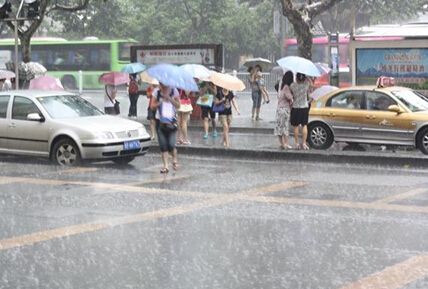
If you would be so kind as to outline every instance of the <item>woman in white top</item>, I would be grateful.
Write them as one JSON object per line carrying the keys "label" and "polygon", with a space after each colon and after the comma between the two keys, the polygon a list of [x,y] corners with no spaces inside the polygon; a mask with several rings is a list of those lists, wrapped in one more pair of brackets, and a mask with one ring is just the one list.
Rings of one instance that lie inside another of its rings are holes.
{"label": "woman in white top", "polygon": [[177,89],[160,84],[159,89],[155,89],[153,92],[153,101],[151,107],[152,110],[156,110],[156,124],[158,140],[161,152],[163,167],[159,173],[165,174],[169,172],[169,168],[168,164],[169,160],[169,154],[172,154],[173,163],[173,169],[177,171],[178,165],[176,144],[177,122],[176,113],[180,106],[179,94]]}
{"label": "woman in white top", "polygon": [[119,103],[116,99],[117,92],[117,88],[115,86],[111,85],[107,85],[105,86],[104,105],[104,110],[106,114],[114,115],[118,115],[120,113],[119,108]]}

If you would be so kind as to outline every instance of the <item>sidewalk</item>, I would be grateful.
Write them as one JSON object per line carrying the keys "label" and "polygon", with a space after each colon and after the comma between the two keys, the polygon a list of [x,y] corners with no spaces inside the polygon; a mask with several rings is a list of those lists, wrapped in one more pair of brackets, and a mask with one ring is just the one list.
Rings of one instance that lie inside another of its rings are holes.
{"label": "sidewalk", "polygon": [[[335,143],[329,150],[312,150],[306,151],[290,150],[286,151],[280,150],[278,140],[273,134],[277,100],[275,94],[271,93],[271,102],[261,106],[261,120],[255,121],[251,119],[252,102],[249,93],[241,93],[236,97],[242,115],[234,113],[231,130],[231,148],[225,149],[222,144],[222,127],[218,125],[219,136],[215,138],[210,137],[205,141],[203,137],[202,120],[192,120],[189,124],[189,135],[192,145],[179,147],[179,154],[198,155],[217,157],[228,157],[250,159],[313,161],[385,165],[413,167],[428,167],[428,157],[415,149],[399,147],[394,150],[390,148],[382,150],[380,146],[366,145],[351,147],[343,143]],[[138,117],[131,119],[144,123],[149,132],[147,117],[147,97],[141,96],[138,103]],[[82,95],[102,110],[103,100],[103,92],[89,92]],[[126,118],[129,107],[129,98],[122,93],[118,98],[121,103],[121,116]],[[151,152],[158,152],[158,147],[156,141],[152,145]],[[290,137],[290,145],[293,145],[293,141]]]}
{"label": "sidewalk", "polygon": [[[222,137],[221,132],[218,137],[214,138],[211,133],[208,139],[203,139],[202,127],[200,131],[194,130],[189,131],[189,138],[192,143],[191,145],[178,145],[179,154],[219,158],[224,157],[243,159],[277,160],[276,161],[286,160],[336,163],[359,164],[366,164],[388,166],[402,166],[410,168],[423,167],[428,167],[428,157],[417,150],[401,147],[394,149],[390,148],[384,149],[380,146],[364,145],[352,147],[344,143],[335,143],[329,150],[313,150],[305,151],[292,149],[290,150],[283,150],[279,148],[279,143],[277,139],[273,134],[259,133],[231,133],[231,148],[224,148],[222,144]],[[160,151],[155,140],[150,151],[156,153]],[[294,145],[292,137],[290,139],[290,145]]]}

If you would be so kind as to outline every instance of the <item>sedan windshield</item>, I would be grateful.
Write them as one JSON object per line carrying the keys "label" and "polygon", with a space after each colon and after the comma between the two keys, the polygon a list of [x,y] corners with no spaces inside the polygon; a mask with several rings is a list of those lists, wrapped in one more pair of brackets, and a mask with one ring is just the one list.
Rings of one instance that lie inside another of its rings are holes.
{"label": "sedan windshield", "polygon": [[85,117],[102,115],[102,112],[100,111],[94,106],[84,99],[78,96],[74,95],[59,95],[55,96],[38,97],[38,100],[53,119],[65,119],[81,117]]}
{"label": "sedan windshield", "polygon": [[393,95],[395,96],[413,112],[422,111],[428,111],[428,98],[419,93],[415,91],[407,90],[403,90],[401,91],[392,91]]}

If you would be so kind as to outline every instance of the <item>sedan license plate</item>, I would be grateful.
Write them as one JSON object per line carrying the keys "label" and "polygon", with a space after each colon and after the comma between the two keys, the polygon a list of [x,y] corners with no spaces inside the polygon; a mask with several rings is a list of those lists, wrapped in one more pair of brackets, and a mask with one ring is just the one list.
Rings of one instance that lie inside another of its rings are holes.
{"label": "sedan license plate", "polygon": [[133,141],[128,141],[124,142],[124,149],[125,151],[129,150],[140,149],[141,147],[140,142],[137,140]]}

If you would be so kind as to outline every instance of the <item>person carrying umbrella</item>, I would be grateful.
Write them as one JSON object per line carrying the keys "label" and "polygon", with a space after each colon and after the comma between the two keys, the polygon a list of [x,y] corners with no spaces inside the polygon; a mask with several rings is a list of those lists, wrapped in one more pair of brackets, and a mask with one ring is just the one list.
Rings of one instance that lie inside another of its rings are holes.
{"label": "person carrying umbrella", "polygon": [[128,93],[130,101],[130,105],[129,110],[128,117],[137,117],[137,104],[139,96],[139,87],[137,81],[137,75],[135,74],[130,74],[129,77]]}
{"label": "person carrying umbrella", "polygon": [[236,111],[239,116],[240,112],[236,100],[234,93],[226,88],[219,88],[216,97],[215,101],[215,105],[221,107],[221,109],[219,112],[219,118],[223,126],[223,144],[226,148],[230,147],[230,140],[229,133],[232,120],[232,105]]}
{"label": "person carrying umbrella", "polygon": [[176,144],[177,122],[177,118],[176,113],[180,106],[180,100],[178,90],[167,86],[161,83],[160,83],[159,87],[153,91],[153,100],[151,109],[156,111],[156,125],[158,140],[161,152],[161,156],[163,164],[163,168],[159,172],[166,175],[169,171],[169,155],[171,153],[173,169],[177,171],[178,164]]}
{"label": "person carrying umbrella", "polygon": [[[296,77],[296,81],[290,85],[291,92],[293,93],[294,97],[293,103],[291,111],[291,124],[294,128],[294,138],[296,149],[310,150],[306,142],[308,132],[307,129],[309,110],[309,101],[308,103],[310,88],[310,81],[305,74],[297,73]],[[302,127],[302,135],[301,144],[299,141],[299,127]]]}
{"label": "person carrying umbrella", "polygon": [[117,87],[113,85],[107,84],[105,85],[104,106],[104,110],[106,114],[112,115],[116,115],[120,114],[119,103],[116,99],[117,91]]}

